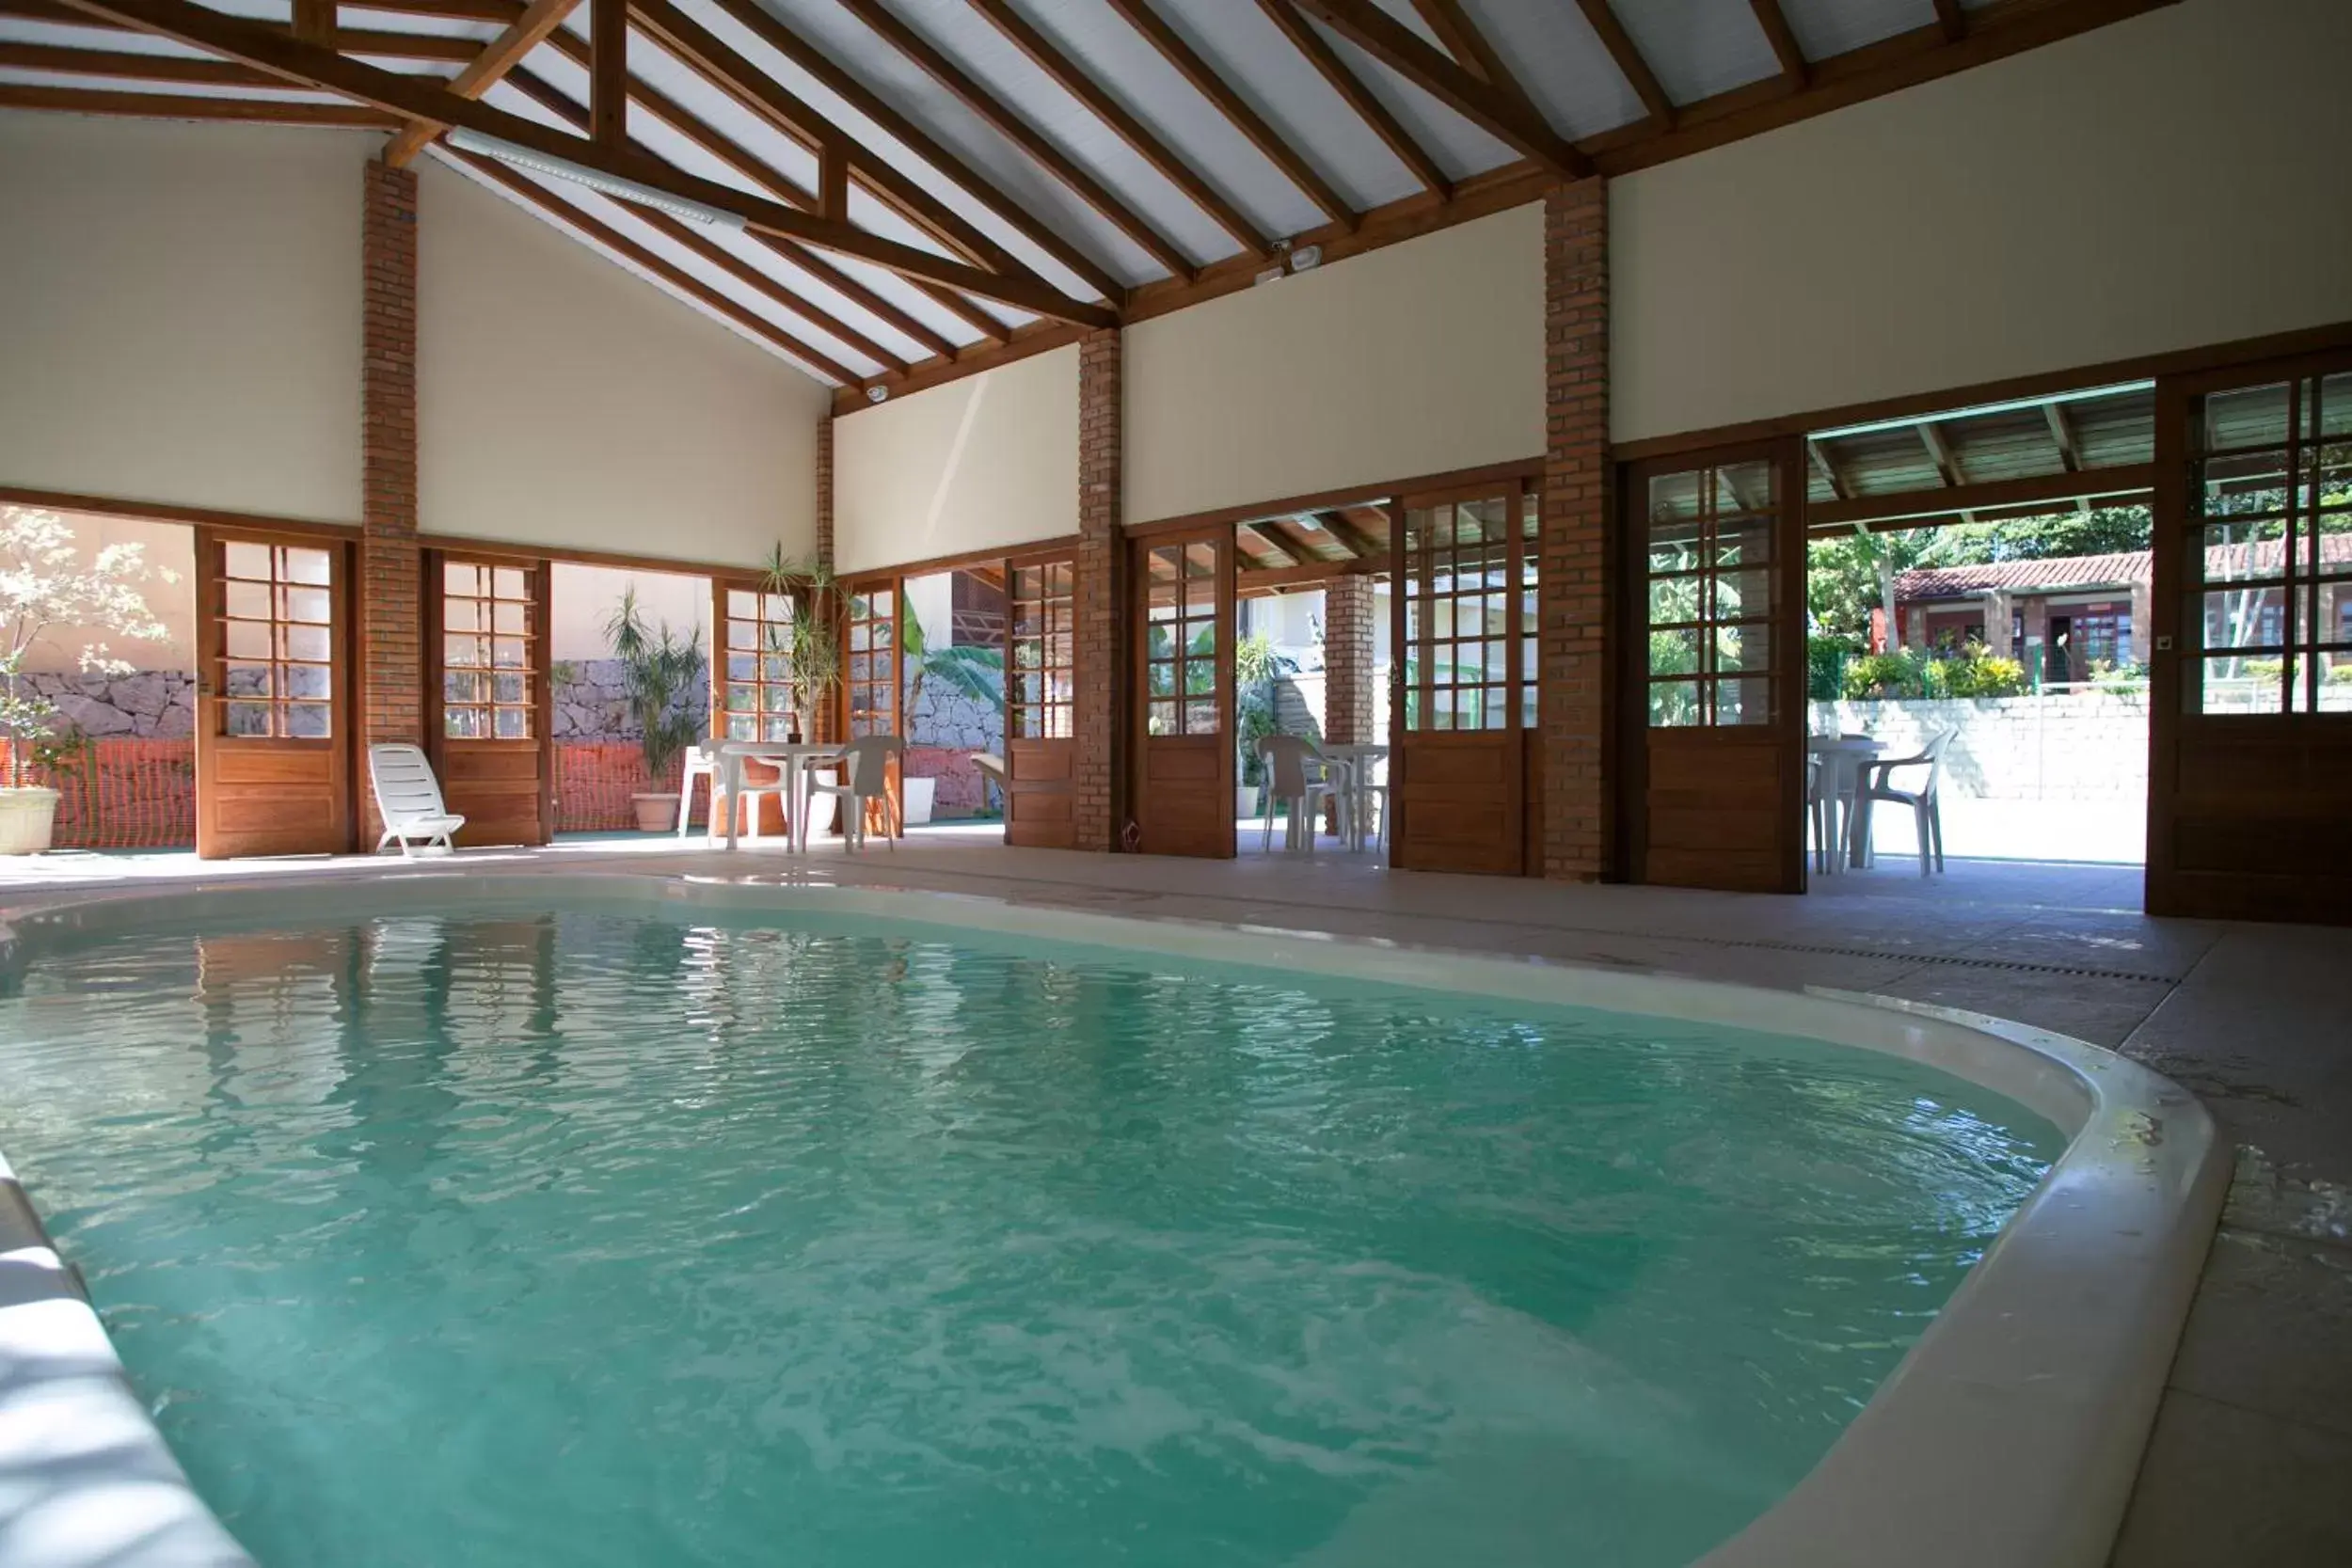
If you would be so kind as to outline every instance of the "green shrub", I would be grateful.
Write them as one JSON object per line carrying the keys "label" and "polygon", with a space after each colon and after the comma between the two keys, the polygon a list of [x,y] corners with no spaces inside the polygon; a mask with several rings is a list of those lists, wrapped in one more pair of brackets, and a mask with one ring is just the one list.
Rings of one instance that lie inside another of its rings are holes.
{"label": "green shrub", "polygon": [[2022,695],[2028,688],[2024,667],[2015,659],[1994,655],[1982,644],[1971,642],[1943,657],[1926,656],[1915,650],[1903,649],[1854,658],[1844,667],[1843,693],[1847,700],[1994,698]]}
{"label": "green shrub", "polygon": [[1957,657],[1935,661],[1942,674],[1947,693],[1953,698],[1997,698],[2021,695],[2028,689],[2024,666],[2014,658],[1994,655],[1981,644],[1971,644]]}
{"label": "green shrub", "polygon": [[1807,696],[1813,701],[1836,701],[1844,693],[1844,673],[1847,663],[1864,653],[1865,639],[1851,634],[1808,635],[1807,641]]}
{"label": "green shrub", "polygon": [[1928,695],[1926,667],[1932,662],[1912,650],[1898,649],[1889,652],[1866,655],[1847,662],[1843,674],[1843,694],[1847,700],[1917,699]]}

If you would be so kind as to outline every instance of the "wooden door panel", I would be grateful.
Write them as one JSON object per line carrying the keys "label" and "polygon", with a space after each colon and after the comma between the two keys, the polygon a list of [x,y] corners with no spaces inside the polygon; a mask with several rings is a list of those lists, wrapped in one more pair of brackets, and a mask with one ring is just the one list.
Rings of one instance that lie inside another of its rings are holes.
{"label": "wooden door panel", "polygon": [[2352,666],[2352,356],[2339,352],[2158,380],[2156,405],[2156,468],[2147,909],[2152,914],[2352,924],[2352,881],[2341,870],[2352,853],[2352,687],[2334,677]]}
{"label": "wooden door panel", "polygon": [[426,745],[449,811],[467,819],[453,840],[459,847],[543,845],[553,833],[553,766],[548,571],[546,562],[436,550],[425,553]]}
{"label": "wooden door panel", "polygon": [[1005,842],[1017,847],[1076,848],[1074,800],[1075,643],[1074,557],[1056,557],[1011,562],[1007,566]]}
{"label": "wooden door panel", "polygon": [[351,549],[347,544],[296,535],[273,536],[199,528],[196,535],[199,691],[196,729],[197,846],[199,858],[346,852],[352,846],[354,821],[350,685]]}
{"label": "wooden door panel", "polygon": [[1134,540],[1131,576],[1135,641],[1133,810],[1140,852],[1230,859],[1235,852],[1236,799],[1233,681],[1234,570],[1232,533],[1229,528]]}
{"label": "wooden door panel", "polygon": [[1624,488],[1623,645],[1627,648],[1620,712],[1625,869],[1632,881],[1733,891],[1795,893],[1804,890],[1804,534],[1801,449],[1783,441],[1631,466]]}
{"label": "wooden door panel", "polygon": [[1534,484],[1531,480],[1469,492],[1406,498],[1391,505],[1391,640],[1399,654],[1391,664],[1391,862],[1401,869],[1517,876],[1539,862],[1533,853],[1527,731],[1535,671],[1532,651],[1536,578]]}

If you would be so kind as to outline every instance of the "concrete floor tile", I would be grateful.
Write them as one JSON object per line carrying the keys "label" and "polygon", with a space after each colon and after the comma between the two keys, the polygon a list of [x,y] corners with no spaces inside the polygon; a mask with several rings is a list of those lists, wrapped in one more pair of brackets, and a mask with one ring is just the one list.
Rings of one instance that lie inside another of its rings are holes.
{"label": "concrete floor tile", "polygon": [[2049,974],[1954,965],[1917,964],[1883,989],[1908,1000],[1979,1012],[2020,1022],[2108,1047],[2118,1046],[2142,1023],[2171,990],[2170,981]]}
{"label": "concrete floor tile", "polygon": [[2161,1408],[2111,1560],[2111,1568],[2345,1568],[2352,1552],[2352,1438],[2175,1391]]}
{"label": "concrete floor tile", "polygon": [[2352,1249],[2226,1228],[2217,1236],[2174,1361],[2170,1383],[2190,1394],[2352,1436]]}

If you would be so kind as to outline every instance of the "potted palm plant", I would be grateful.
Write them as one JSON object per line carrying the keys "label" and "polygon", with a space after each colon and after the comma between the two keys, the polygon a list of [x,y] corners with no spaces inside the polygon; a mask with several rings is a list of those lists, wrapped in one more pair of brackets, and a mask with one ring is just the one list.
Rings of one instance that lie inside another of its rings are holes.
{"label": "potted palm plant", "polygon": [[[622,667],[623,684],[630,712],[641,728],[641,754],[648,784],[658,785],[670,768],[699,737],[703,723],[688,700],[703,674],[700,626],[681,638],[665,621],[649,627],[640,611],[633,587],[627,589],[605,625],[608,640]],[[650,832],[673,832],[677,825],[678,796],[657,788],[631,795],[639,830]]]}
{"label": "potted palm plant", "polygon": [[[72,738],[55,702],[29,683],[27,666],[33,646],[52,627],[72,626],[140,641],[161,640],[167,629],[145,603],[139,586],[151,574],[140,544],[106,545],[84,562],[70,526],[56,512],[0,506],[0,854],[39,853],[50,847],[60,792],[41,782]],[[128,675],[135,667],[110,655],[106,643],[91,642],[78,651],[83,672]],[[172,581],[177,575],[159,569],[152,574]]]}

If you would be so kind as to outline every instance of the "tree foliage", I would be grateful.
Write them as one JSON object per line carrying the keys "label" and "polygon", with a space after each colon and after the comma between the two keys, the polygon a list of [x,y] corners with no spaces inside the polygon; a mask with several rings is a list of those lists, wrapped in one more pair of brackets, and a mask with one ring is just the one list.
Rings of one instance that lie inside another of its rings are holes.
{"label": "tree foliage", "polygon": [[[25,667],[35,643],[55,627],[77,626],[140,641],[161,640],[167,630],[146,604],[140,586],[151,576],[176,581],[172,571],[148,567],[139,543],[104,546],[84,563],[71,526],[56,513],[31,508],[0,507],[0,787],[31,783],[36,769],[63,737],[56,705],[24,683]],[[125,675],[135,667],[113,655],[105,642],[90,642],[76,652],[83,671]]]}
{"label": "tree foliage", "polygon": [[1810,545],[1807,582],[1808,615],[1813,632],[1829,637],[1867,638],[1873,608],[1890,608],[1892,579],[1908,570],[2138,551],[2150,548],[2152,521],[2147,506],[2132,506],[2075,511],[1979,523],[1817,540]]}

